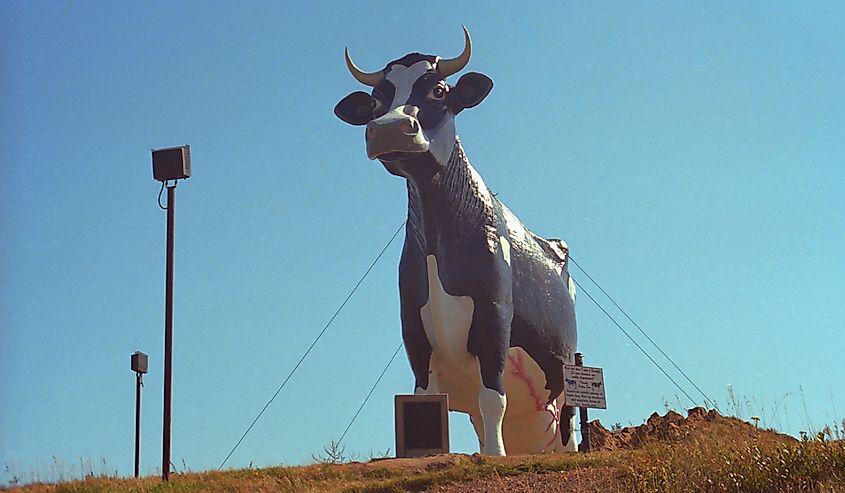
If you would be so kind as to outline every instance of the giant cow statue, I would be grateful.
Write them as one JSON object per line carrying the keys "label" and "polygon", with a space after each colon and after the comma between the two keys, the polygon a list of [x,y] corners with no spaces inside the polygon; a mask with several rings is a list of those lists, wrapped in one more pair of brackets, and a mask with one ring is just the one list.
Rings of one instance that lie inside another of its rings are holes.
{"label": "giant cow statue", "polygon": [[368,158],[379,160],[390,173],[407,179],[408,211],[404,246],[399,267],[402,333],[418,394],[448,393],[450,409],[470,414],[483,454],[498,455],[575,450],[574,409],[563,406],[563,364],[572,364],[576,347],[575,290],[567,269],[568,248],[562,240],[546,240],[526,229],[517,217],[492,194],[467,158],[455,131],[455,115],[482,102],[494,85],[489,77],[472,71],[463,75],[454,86],[445,79],[465,68],[471,56],[471,39],[465,27],[465,48],[461,55],[452,59],[413,53],[388,63],[383,70],[367,73],[356,67],[346,50],[346,65],[357,81],[372,88],[372,93],[353,92],[338,103],[334,111],[340,119],[353,125],[366,125],[365,138]]}

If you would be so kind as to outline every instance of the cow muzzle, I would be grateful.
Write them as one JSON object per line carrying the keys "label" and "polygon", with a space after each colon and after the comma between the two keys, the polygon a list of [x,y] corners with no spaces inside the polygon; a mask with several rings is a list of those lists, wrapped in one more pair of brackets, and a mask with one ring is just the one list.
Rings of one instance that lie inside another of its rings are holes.
{"label": "cow muzzle", "polygon": [[417,117],[420,108],[412,105],[403,105],[392,110],[380,117],[369,122],[366,128],[366,138],[367,154],[369,159],[395,160],[402,159],[404,154],[416,154],[428,151],[430,144],[423,132]]}

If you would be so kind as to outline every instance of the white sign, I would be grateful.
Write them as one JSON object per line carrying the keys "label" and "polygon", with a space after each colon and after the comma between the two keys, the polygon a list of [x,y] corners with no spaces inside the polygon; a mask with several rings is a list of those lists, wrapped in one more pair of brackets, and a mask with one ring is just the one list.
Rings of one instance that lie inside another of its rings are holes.
{"label": "white sign", "polygon": [[607,409],[602,368],[577,366],[573,365],[564,365],[564,383],[565,405],[574,407]]}

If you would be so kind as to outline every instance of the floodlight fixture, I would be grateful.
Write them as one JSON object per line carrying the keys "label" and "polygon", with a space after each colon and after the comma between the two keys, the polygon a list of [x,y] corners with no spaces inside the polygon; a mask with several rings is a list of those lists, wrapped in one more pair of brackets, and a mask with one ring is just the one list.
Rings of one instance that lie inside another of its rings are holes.
{"label": "floodlight fixture", "polygon": [[148,369],[148,355],[139,351],[137,351],[131,355],[131,370],[137,373],[143,374],[147,373]]}
{"label": "floodlight fixture", "polygon": [[156,181],[163,181],[176,180],[189,178],[191,174],[190,145],[158,149],[152,151],[153,176]]}

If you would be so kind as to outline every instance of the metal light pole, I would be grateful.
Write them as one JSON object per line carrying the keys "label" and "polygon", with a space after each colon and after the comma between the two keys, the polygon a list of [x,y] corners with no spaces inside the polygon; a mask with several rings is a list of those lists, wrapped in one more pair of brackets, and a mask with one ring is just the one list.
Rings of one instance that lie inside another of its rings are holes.
{"label": "metal light pole", "polygon": [[[164,379],[163,420],[162,461],[162,476],[164,481],[169,481],[170,471],[171,425],[172,379],[173,299],[174,233],[175,199],[175,189],[179,179],[184,179],[190,177],[190,146],[185,146],[156,150],[152,152],[154,178],[162,182],[162,187],[167,187],[166,273],[165,298]],[[172,180],[172,185],[166,184]]]}
{"label": "metal light pole", "polygon": [[136,397],[135,420],[135,451],[134,474],[135,478],[139,478],[140,454],[140,430],[141,392],[143,385],[143,374],[147,373],[148,365],[148,357],[144,352],[136,351],[131,357],[131,368],[136,374]]}
{"label": "metal light pole", "polygon": [[174,246],[175,185],[167,187],[167,222],[166,245],[166,276],[165,299],[165,323],[164,346],[164,393],[163,416],[163,439],[162,474],[165,481],[169,481],[170,469],[171,409],[172,397],[172,342],[173,328],[172,324],[173,312],[173,280]]}

